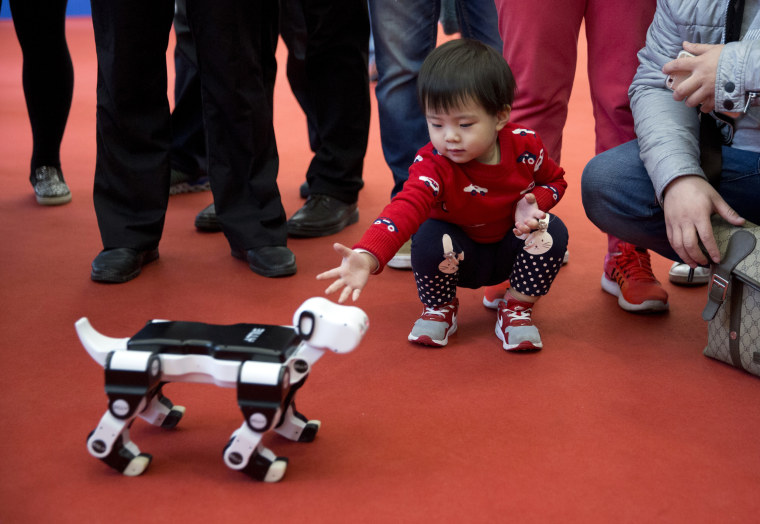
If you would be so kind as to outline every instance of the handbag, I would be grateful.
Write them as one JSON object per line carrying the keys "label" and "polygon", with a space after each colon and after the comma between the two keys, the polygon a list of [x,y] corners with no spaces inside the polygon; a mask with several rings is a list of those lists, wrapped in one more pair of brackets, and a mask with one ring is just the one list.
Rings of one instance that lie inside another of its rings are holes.
{"label": "handbag", "polygon": [[721,264],[712,264],[707,304],[702,315],[703,319],[708,322],[708,341],[703,353],[707,356],[745,370],[760,377],[760,247],[757,242],[760,238],[760,226],[748,222],[743,226],[737,227],[729,224],[716,215],[712,219],[714,235],[722,255]]}

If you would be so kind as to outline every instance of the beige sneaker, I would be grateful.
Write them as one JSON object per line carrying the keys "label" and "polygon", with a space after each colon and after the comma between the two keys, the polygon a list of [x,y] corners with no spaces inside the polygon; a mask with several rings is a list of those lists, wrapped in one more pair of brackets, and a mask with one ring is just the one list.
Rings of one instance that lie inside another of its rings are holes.
{"label": "beige sneaker", "polygon": [[396,269],[411,269],[411,238],[401,246],[394,257],[387,263],[387,266]]}

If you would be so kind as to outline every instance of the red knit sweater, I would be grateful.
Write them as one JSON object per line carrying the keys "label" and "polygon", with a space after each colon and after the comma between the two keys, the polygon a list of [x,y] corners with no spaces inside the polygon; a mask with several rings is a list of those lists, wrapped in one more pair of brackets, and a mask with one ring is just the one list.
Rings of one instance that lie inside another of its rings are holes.
{"label": "red knit sweater", "polygon": [[546,155],[541,141],[534,132],[509,123],[498,135],[501,158],[498,165],[487,165],[474,160],[461,165],[438,154],[430,142],[421,149],[409,169],[409,177],[403,188],[383,210],[378,218],[367,230],[354,248],[366,250],[378,258],[381,270],[426,219],[432,218],[458,225],[476,242],[490,243],[499,241],[512,231],[515,221],[514,215],[517,202],[528,192],[534,193],[540,210],[548,211],[561,199],[567,186],[562,169]]}

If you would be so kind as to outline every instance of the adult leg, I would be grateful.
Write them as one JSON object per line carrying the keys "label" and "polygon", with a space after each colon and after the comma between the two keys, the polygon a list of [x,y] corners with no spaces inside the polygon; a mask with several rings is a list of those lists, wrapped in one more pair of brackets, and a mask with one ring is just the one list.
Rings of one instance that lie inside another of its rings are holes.
{"label": "adult leg", "polygon": [[531,3],[531,8],[526,10],[524,2],[517,0],[496,0],[500,33],[504,44],[503,53],[513,72],[518,87],[510,119],[538,132],[551,158],[559,163],[561,154],[562,134],[567,117],[567,106],[572,88],[576,66],[578,37],[585,10],[586,0],[569,0],[562,2],[551,0],[537,0]]}
{"label": "adult leg", "polygon": [[174,89],[175,105],[171,115],[172,130],[171,165],[173,169],[185,174],[192,180],[205,176],[207,171],[206,160],[206,143],[202,112],[200,77],[198,71],[196,47],[188,23],[186,9],[186,0],[176,0],[176,10],[174,18],[174,27],[176,38],[176,44],[174,53],[175,71],[175,80]]}
{"label": "adult leg", "polygon": [[305,64],[308,86],[309,105],[314,111],[319,146],[307,172],[311,194],[326,194],[348,204],[357,202],[359,190],[363,187],[362,177],[363,161],[366,152],[369,128],[370,108],[368,69],[369,24],[366,0],[312,0],[304,3],[304,14],[307,32]]}
{"label": "adult leg", "polygon": [[637,141],[633,140],[598,155],[591,159],[584,169],[581,182],[582,200],[587,216],[599,229],[624,241],[644,248],[653,250],[664,256],[673,260],[680,260],[668,242],[662,209],[657,201],[650,178],[640,159]]}
{"label": "adult leg", "polygon": [[[634,0],[625,5],[601,0],[591,0],[587,9],[585,19],[587,41],[588,73],[595,124],[595,149],[597,154],[634,139],[635,135],[628,96],[628,89],[638,66],[637,52],[644,46],[647,29],[652,21],[657,0]],[[657,283],[653,275],[645,275],[643,297],[651,303],[662,304],[667,303],[667,294]],[[621,240],[612,235],[608,235],[608,249],[607,262],[631,246],[623,246]],[[640,250],[632,260],[638,265],[641,258],[645,265],[649,265],[649,256]],[[633,298],[633,286],[629,299],[636,302],[642,298]]]}
{"label": "adult leg", "polygon": [[720,194],[739,215],[753,223],[760,224],[760,205],[758,205],[758,195],[760,195],[760,154],[749,151],[726,147],[723,147],[723,169],[720,184],[718,189]]}
{"label": "adult leg", "polygon": [[238,253],[255,248],[286,245],[285,215],[276,181],[279,163],[273,127],[273,92],[276,73],[275,51],[278,34],[278,2],[274,0],[247,2],[232,0],[187,0],[187,13],[197,50],[202,85],[204,122],[207,134],[209,175],[217,214],[225,234],[234,252]]}
{"label": "adult leg", "polygon": [[52,166],[60,169],[60,147],[71,105],[73,90],[73,68],[65,34],[65,17],[67,0],[44,1],[38,0],[10,0],[10,7],[16,32],[23,55],[22,82],[33,136],[33,149],[31,161],[32,183],[35,169],[42,166]]}
{"label": "adult leg", "polygon": [[416,85],[418,73],[423,61],[436,45],[440,7],[440,0],[369,0],[378,74],[378,81],[375,92],[377,98],[382,148],[386,162],[391,170],[394,182],[391,197],[399,192],[408,176],[408,170],[418,150],[429,141],[426,122],[417,100]]}
{"label": "adult leg", "polygon": [[92,15],[98,64],[97,151],[94,190],[94,204],[104,248],[128,248],[140,251],[156,249],[161,236],[168,199],[169,179],[169,147],[171,140],[170,112],[167,96],[166,51],[174,10],[174,0],[91,0]]}
{"label": "adult leg", "polygon": [[628,89],[638,66],[637,52],[644,46],[647,29],[652,21],[657,0],[635,0],[625,3],[606,0],[590,0],[585,13],[585,25],[587,40],[588,73],[595,124],[596,154],[634,139],[633,121],[628,98]]}
{"label": "adult leg", "polygon": [[309,89],[306,71],[306,63],[307,29],[304,8],[304,0],[280,0],[280,33],[288,51],[286,73],[291,90],[306,116],[310,148],[315,152],[319,147],[319,138],[317,133],[316,116],[309,99]]}
{"label": "adult leg", "polygon": [[492,47],[498,51],[502,51],[503,43],[499,31],[496,8],[493,0],[456,0],[455,5],[458,23],[462,37],[474,39],[478,40]]}
{"label": "adult leg", "polygon": [[[589,219],[601,229],[626,241],[655,251],[667,258],[680,262],[679,258],[668,242],[663,210],[657,202],[651,181],[639,157],[638,143],[634,140],[612,149],[593,158],[584,169],[581,184],[583,205]],[[718,191],[728,204],[742,216],[754,223],[760,222],[760,209],[757,205],[757,196],[760,192],[760,154],[728,147],[723,147],[723,173]]]}
{"label": "adult leg", "polygon": [[73,90],[73,68],[65,35],[65,17],[67,0],[44,2],[37,0],[11,0],[10,5],[16,33],[23,53],[22,83],[32,132],[33,142],[30,171],[30,181],[35,189],[38,202],[42,204],[62,204],[71,201],[71,194],[63,178],[60,161],[60,147],[71,105]]}
{"label": "adult leg", "polygon": [[307,107],[313,110],[316,150],[306,174],[310,195],[306,203],[288,220],[288,233],[292,236],[314,237],[335,234],[358,220],[357,196],[362,186],[363,163],[368,141],[370,110],[368,66],[369,24],[366,0],[320,0],[303,2],[303,14],[307,30],[305,55],[306,91]]}

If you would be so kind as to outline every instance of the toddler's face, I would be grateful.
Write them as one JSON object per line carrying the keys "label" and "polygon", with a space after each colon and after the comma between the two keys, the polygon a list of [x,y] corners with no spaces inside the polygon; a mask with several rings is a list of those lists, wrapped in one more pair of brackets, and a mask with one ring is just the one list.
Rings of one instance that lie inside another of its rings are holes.
{"label": "toddler's face", "polygon": [[432,144],[441,155],[455,162],[460,164],[475,160],[488,164],[497,164],[500,158],[497,140],[497,133],[508,123],[509,109],[494,115],[489,114],[476,102],[469,100],[466,104],[450,110],[437,112],[429,108],[426,113],[427,126]]}

